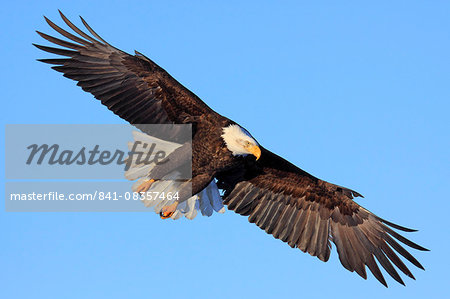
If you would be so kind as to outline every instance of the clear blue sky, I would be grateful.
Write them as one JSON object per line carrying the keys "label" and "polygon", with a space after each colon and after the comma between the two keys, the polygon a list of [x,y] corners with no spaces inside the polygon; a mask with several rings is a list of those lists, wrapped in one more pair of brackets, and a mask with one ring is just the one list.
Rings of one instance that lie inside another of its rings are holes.
{"label": "clear blue sky", "polygon": [[331,1],[312,4],[289,2],[277,5],[268,1],[230,1],[220,4],[209,1],[143,1],[130,3],[114,1],[6,1],[0,10],[2,70],[0,76],[2,95],[2,123],[122,123],[119,119],[67,79],[34,60],[48,56],[31,46],[31,42],[42,42],[34,31],[51,32],[41,15],[46,15],[60,24],[57,8],[73,19],[81,14],[101,36],[117,47],[129,52],[137,49],[153,59],[220,113],[242,124],[265,146],[320,178],[355,189],[366,196],[358,202],[381,217],[421,230],[407,236],[432,250],[428,253],[414,252],[425,267],[425,272],[411,266],[417,281],[405,277],[406,288],[388,278],[389,289],[385,289],[370,275],[367,281],[341,267],[334,248],[329,263],[323,263],[267,235],[245,218],[228,211],[223,215],[176,221],[163,221],[153,213],[1,213],[0,280],[2,298],[164,298],[183,294],[187,297],[246,298],[292,297],[375,298],[435,298],[448,292],[449,199],[450,21],[450,5],[448,1],[380,1],[369,4],[358,1]]}

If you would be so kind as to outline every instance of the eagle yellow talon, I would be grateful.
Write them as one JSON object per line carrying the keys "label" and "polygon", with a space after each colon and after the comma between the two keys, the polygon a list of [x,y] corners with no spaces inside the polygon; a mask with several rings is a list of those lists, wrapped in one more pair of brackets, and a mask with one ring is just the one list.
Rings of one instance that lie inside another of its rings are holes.
{"label": "eagle yellow talon", "polygon": [[136,192],[140,193],[143,192],[147,192],[151,186],[155,181],[154,179],[149,179],[151,180],[145,181],[140,185],[138,187]]}
{"label": "eagle yellow talon", "polygon": [[163,207],[160,213],[161,220],[162,219],[166,219],[171,217],[174,213],[175,212],[178,205],[178,202],[175,202],[167,206]]}

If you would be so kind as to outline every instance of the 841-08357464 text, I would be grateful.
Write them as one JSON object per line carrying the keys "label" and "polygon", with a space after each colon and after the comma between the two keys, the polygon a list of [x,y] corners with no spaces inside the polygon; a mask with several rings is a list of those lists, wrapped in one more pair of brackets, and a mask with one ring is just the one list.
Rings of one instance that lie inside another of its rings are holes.
{"label": "841-08357464 text", "polygon": [[178,192],[150,192],[152,191],[138,193],[134,192],[122,192],[124,193],[107,191],[96,191],[92,193],[69,193],[67,194],[59,192],[55,192],[39,193],[35,192],[23,193],[11,193],[8,200],[15,201],[96,201],[94,200],[103,201],[113,201],[124,200],[128,201],[133,200],[154,200],[158,199],[175,200],[179,198]]}

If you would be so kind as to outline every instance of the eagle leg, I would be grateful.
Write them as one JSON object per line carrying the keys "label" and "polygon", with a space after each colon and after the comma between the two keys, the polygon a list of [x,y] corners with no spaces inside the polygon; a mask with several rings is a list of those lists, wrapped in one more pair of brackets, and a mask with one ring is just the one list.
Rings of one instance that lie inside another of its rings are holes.
{"label": "eagle leg", "polygon": [[160,214],[161,219],[166,219],[171,217],[176,210],[179,203],[180,202],[176,201],[175,202],[167,206],[164,206],[161,211]]}
{"label": "eagle leg", "polygon": [[148,191],[151,186],[155,181],[154,179],[152,179],[144,181],[141,185],[139,185],[136,191],[137,193],[146,192]]}

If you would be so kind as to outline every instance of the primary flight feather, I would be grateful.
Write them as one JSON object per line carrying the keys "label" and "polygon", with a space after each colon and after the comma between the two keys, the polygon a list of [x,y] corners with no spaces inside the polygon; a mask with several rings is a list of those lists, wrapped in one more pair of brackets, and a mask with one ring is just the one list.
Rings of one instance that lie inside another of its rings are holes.
{"label": "primary flight feather", "polygon": [[[324,261],[329,259],[332,241],[336,246],[340,261],[345,268],[366,278],[366,266],[383,285],[387,286],[378,264],[399,283],[405,284],[395,268],[411,278],[415,278],[398,254],[419,268],[424,268],[399,242],[418,250],[428,250],[398,234],[393,228],[406,232],[415,231],[387,221],[375,215],[354,202],[352,198],[362,196],[355,191],[320,180],[261,146],[247,131],[236,123],[214,111],[193,93],[187,89],[151,60],[138,52],[133,56],[113,47],[104,40],[81,18],[82,22],[91,35],[81,31],[60,12],[63,20],[76,34],[69,33],[46,18],[48,24],[69,41],[38,32],[39,36],[63,48],[34,45],[40,49],[63,57],[52,59],[40,59],[40,61],[54,65],[53,69],[63,73],[65,77],[75,80],[83,90],[91,93],[114,113],[137,127],[141,124],[192,124],[192,171],[192,190],[178,201],[161,209],[162,219],[172,216],[179,204],[191,196],[204,194],[218,188],[222,190],[223,204],[240,215],[248,216],[249,221],[284,242]],[[145,191],[151,187],[155,179],[145,180],[136,191]],[[163,176],[167,169],[153,169],[150,175],[158,173]],[[173,155],[184,155],[183,145],[175,150]],[[221,203],[211,202],[219,211]],[[184,140],[175,140],[182,144]]]}

